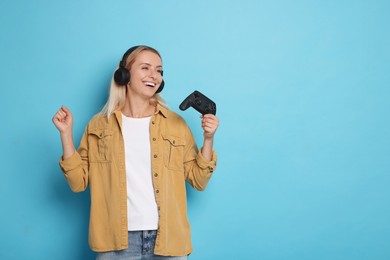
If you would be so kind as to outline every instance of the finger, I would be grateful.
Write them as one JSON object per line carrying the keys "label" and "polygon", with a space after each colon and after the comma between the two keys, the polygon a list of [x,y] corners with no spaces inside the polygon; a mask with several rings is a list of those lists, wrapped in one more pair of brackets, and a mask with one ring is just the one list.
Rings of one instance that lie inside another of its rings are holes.
{"label": "finger", "polygon": [[218,119],[215,115],[211,114],[207,114],[203,115],[203,118]]}
{"label": "finger", "polygon": [[209,123],[203,123],[202,126],[202,128],[217,129],[218,127],[218,125],[217,124]]}
{"label": "finger", "polygon": [[60,120],[61,120],[62,116],[61,117],[60,113],[57,113],[54,117],[55,119]]}
{"label": "finger", "polygon": [[203,120],[212,121],[219,122],[219,120],[216,116],[209,114],[210,115],[206,115],[201,119]]}
{"label": "finger", "polygon": [[65,111],[63,112],[67,112],[70,110],[64,105],[62,105],[61,108],[61,110]]}
{"label": "finger", "polygon": [[216,125],[217,123],[214,121],[208,120],[204,120],[203,119],[202,124],[212,125]]}
{"label": "finger", "polygon": [[202,121],[216,121],[214,119],[210,117],[204,116],[202,119]]}
{"label": "finger", "polygon": [[55,118],[55,120],[53,122],[57,125],[58,125],[64,122],[64,120],[60,118]]}
{"label": "finger", "polygon": [[61,108],[61,112],[62,111],[67,115],[72,116],[71,112],[67,107],[63,105]]}
{"label": "finger", "polygon": [[62,122],[63,121],[61,117],[56,115],[56,116],[53,117],[53,120],[52,120],[55,125],[56,125]]}
{"label": "finger", "polygon": [[209,130],[214,131],[217,129],[217,126],[213,124],[202,124],[202,128],[205,130]]}
{"label": "finger", "polygon": [[54,116],[53,118],[59,119],[61,116],[60,111],[57,111],[57,112]]}
{"label": "finger", "polygon": [[216,131],[214,130],[216,129],[212,129],[206,128],[204,130],[204,134],[210,134],[214,135]]}
{"label": "finger", "polygon": [[62,117],[66,117],[66,115],[65,111],[61,110],[59,110],[58,113],[58,115]]}
{"label": "finger", "polygon": [[59,122],[63,122],[66,118],[66,115],[62,114],[64,112],[60,113],[62,112],[58,112],[55,116],[56,118]]}
{"label": "finger", "polygon": [[217,129],[206,127],[202,130],[204,130],[204,134],[205,133],[211,134],[209,133],[213,134],[217,131],[215,130]]}
{"label": "finger", "polygon": [[210,120],[203,120],[202,123],[202,125],[215,126],[217,127],[219,124],[219,122],[218,121]]}

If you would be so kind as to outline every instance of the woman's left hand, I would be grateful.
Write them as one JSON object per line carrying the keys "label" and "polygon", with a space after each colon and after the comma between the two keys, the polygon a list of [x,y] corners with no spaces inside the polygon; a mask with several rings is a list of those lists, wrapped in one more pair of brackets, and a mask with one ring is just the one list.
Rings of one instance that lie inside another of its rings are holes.
{"label": "woman's left hand", "polygon": [[204,131],[204,138],[207,139],[213,139],[215,133],[219,125],[219,120],[215,115],[211,114],[206,114],[201,116],[202,120],[202,127]]}

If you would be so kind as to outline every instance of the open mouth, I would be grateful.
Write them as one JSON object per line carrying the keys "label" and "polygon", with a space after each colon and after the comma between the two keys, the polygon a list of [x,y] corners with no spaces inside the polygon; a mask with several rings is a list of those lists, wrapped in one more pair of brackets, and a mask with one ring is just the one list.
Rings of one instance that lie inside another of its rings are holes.
{"label": "open mouth", "polygon": [[149,87],[154,87],[157,85],[155,83],[151,82],[145,82],[145,85]]}

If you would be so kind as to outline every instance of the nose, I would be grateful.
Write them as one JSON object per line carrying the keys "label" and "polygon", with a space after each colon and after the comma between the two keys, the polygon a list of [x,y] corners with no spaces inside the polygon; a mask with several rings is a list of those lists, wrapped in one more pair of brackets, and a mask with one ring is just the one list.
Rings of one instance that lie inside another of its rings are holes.
{"label": "nose", "polygon": [[163,77],[161,68],[157,67],[153,69],[148,70],[150,71],[149,72],[150,77],[152,77],[154,79],[160,79],[160,81]]}
{"label": "nose", "polygon": [[150,72],[150,77],[154,79],[156,79],[157,72],[155,70],[151,69]]}

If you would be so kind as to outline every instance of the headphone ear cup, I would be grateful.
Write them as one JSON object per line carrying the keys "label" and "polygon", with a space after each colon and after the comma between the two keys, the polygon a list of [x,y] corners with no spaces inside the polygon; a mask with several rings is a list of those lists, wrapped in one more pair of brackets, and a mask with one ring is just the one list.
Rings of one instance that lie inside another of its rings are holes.
{"label": "headphone ear cup", "polygon": [[156,92],[157,93],[159,93],[163,90],[165,83],[163,79],[160,85],[160,86]]}
{"label": "headphone ear cup", "polygon": [[117,69],[114,74],[114,78],[115,82],[119,85],[127,85],[127,84],[130,80],[130,74],[128,70],[122,67],[121,67]]}

